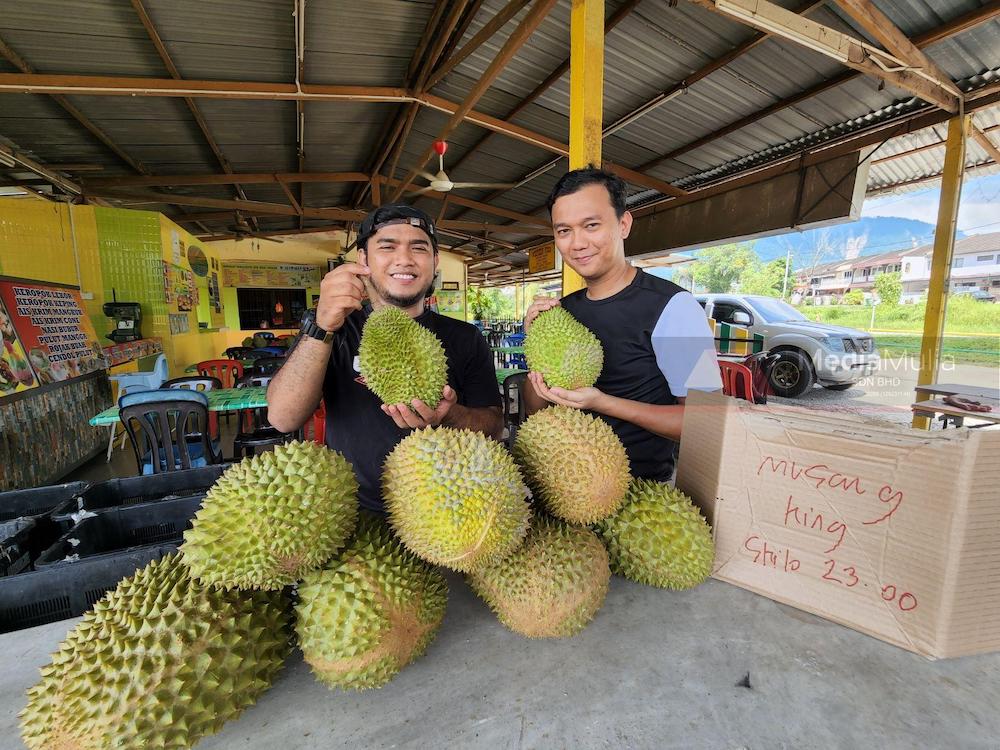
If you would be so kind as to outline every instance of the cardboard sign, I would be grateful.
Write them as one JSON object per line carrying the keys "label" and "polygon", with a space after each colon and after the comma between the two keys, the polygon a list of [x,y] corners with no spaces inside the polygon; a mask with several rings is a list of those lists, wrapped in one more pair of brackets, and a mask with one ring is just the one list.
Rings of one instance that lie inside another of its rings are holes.
{"label": "cardboard sign", "polygon": [[[17,375],[18,367],[11,367],[24,388],[64,381],[105,367],[103,353],[92,324],[84,309],[79,290],[56,285],[7,279],[0,281],[0,301],[2,305],[0,324],[4,340],[4,361],[16,362],[26,354],[26,361],[22,362],[23,377]],[[9,328],[16,330],[18,343],[10,347]],[[29,383],[28,372],[33,372],[34,383]],[[6,371],[0,370],[0,377]]]}
{"label": "cardboard sign", "polygon": [[687,400],[676,484],[702,508],[713,528],[716,545],[714,577],[827,618],[928,657],[948,657],[1000,650],[1000,485],[1000,431],[952,430],[930,433],[793,407],[761,407],[717,395],[692,392]]}

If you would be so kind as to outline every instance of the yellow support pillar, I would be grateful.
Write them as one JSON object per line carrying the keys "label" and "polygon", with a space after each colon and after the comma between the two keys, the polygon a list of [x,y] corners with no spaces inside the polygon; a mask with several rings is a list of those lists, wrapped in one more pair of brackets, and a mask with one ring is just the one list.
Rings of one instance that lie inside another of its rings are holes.
{"label": "yellow support pillar", "polygon": [[[599,167],[602,162],[601,154],[602,138],[605,0],[572,0],[572,12],[571,16],[570,115],[569,166],[571,170],[592,165]],[[564,263],[562,277],[562,294],[566,295],[585,286],[583,279]]]}
{"label": "yellow support pillar", "polygon": [[[918,385],[926,385],[936,382],[941,355],[947,298],[964,169],[966,145],[972,121],[971,116],[953,117],[949,122],[946,150],[932,260],[921,348]],[[915,415],[911,423],[914,428],[929,429],[931,420],[927,417]]]}

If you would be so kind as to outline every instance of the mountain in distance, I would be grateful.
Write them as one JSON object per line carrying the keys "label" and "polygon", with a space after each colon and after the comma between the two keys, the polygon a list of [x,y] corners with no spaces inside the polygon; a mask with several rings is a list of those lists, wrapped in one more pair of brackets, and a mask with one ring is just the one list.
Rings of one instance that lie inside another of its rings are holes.
{"label": "mountain in distance", "polygon": [[[933,241],[935,225],[924,221],[895,217],[865,217],[858,221],[765,238],[756,241],[753,248],[764,263],[784,256],[790,246],[793,268],[862,256],[874,255],[928,244]],[[956,235],[959,239],[965,236],[960,230]]]}

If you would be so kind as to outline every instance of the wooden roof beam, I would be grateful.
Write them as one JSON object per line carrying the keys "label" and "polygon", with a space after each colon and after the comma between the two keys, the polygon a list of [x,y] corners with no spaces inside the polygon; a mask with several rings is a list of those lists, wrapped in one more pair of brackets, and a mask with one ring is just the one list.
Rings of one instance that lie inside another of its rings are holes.
{"label": "wooden roof beam", "polygon": [[18,168],[22,168],[35,174],[66,193],[72,195],[79,195],[83,192],[81,186],[72,180],[61,176],[45,166],[11,148],[0,143],[0,154],[6,157],[5,161],[12,160]]}
{"label": "wooden roof beam", "polygon": [[[158,32],[141,0],[131,0],[133,8],[140,20],[166,69],[173,79],[180,80],[181,76]],[[184,101],[216,160],[224,172],[231,173],[232,168],[212,134],[199,108],[192,98],[186,97]],[[243,200],[249,200],[240,185],[236,184],[233,188],[237,198]]]}
{"label": "wooden roof beam", "polygon": [[[147,168],[140,162],[132,157],[121,148],[99,127],[86,116],[64,96],[58,93],[50,95],[52,99],[74,119],[129,167],[140,174],[149,174]],[[25,60],[2,39],[0,39],[0,54],[26,75],[33,75],[35,72],[31,65]]]}
{"label": "wooden roof beam", "polygon": [[880,10],[869,0],[834,0],[837,6],[850,16],[858,25],[887,50],[906,63],[918,74],[949,92],[958,100],[962,97],[962,93],[948,74],[929,58]]}
{"label": "wooden roof beam", "polygon": [[496,14],[459,50],[454,54],[427,79],[425,85],[420,90],[432,88],[458,65],[489,39],[531,1],[529,0],[509,0],[506,6]]}
{"label": "wooden roof beam", "polygon": [[922,71],[912,69],[892,55],[832,28],[799,16],[767,0],[691,0],[696,4],[718,14],[771,33],[837,60],[849,67],[882,80],[952,113],[958,111],[960,97]]}
{"label": "wooden roof beam", "polygon": [[[452,131],[458,127],[495,80],[499,74],[537,28],[555,5],[558,0],[536,0],[531,10],[506,41],[503,47],[439,133],[436,139],[445,140]],[[397,199],[408,187],[433,154],[433,147],[428,147],[411,170],[407,174],[393,195],[393,200]]]}
{"label": "wooden roof beam", "polygon": [[276,173],[240,173],[206,174],[155,175],[140,177],[101,177],[84,180],[87,188],[169,186],[225,185],[238,183],[247,184],[268,184],[316,182],[321,183],[366,182],[370,180],[370,175],[358,172],[280,172]]}
{"label": "wooden roof beam", "polygon": [[[679,147],[663,155],[652,159],[635,168],[643,172],[701,147],[759,121],[769,116],[859,77],[860,73],[848,71],[838,76],[820,83],[795,95],[778,101],[773,104]],[[987,4],[962,15],[935,29],[915,37],[911,41],[920,49],[942,40],[967,31],[1000,15],[1000,0],[991,0]]]}

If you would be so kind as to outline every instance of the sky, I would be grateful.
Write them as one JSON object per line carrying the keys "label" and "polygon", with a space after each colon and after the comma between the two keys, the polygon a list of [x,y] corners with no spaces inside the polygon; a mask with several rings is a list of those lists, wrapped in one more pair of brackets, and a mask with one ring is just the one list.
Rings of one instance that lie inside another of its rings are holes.
{"label": "sky", "polygon": [[[966,180],[963,186],[957,227],[968,235],[1000,231],[1000,174]],[[939,185],[922,190],[898,195],[866,200],[862,210],[862,217],[881,216],[908,218],[935,223],[940,193]]]}

